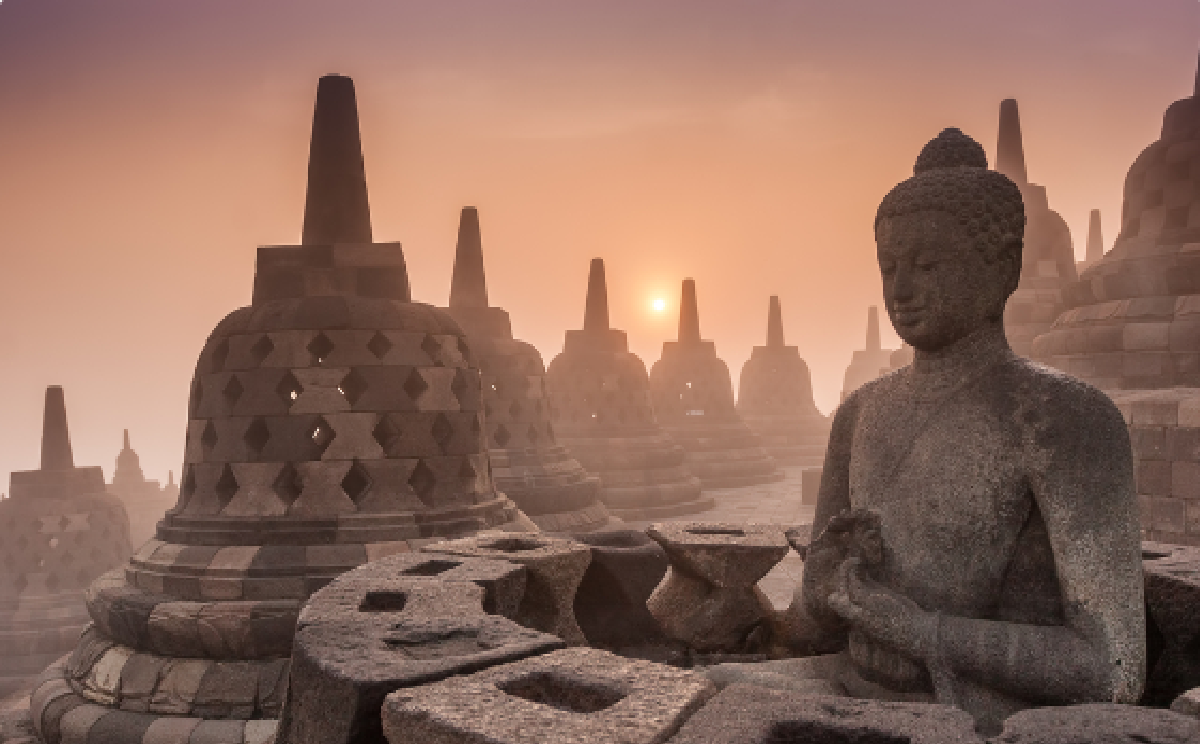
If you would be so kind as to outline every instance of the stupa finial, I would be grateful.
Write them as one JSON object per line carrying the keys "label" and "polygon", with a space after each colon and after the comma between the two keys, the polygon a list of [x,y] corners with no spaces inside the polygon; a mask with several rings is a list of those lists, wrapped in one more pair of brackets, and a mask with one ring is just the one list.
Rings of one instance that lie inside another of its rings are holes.
{"label": "stupa finial", "polygon": [[1018,105],[1016,99],[1007,99],[1001,102],[999,129],[996,163],[996,170],[1020,185],[1028,183]]}
{"label": "stupa finial", "polygon": [[678,333],[678,341],[684,343],[695,343],[701,341],[695,283],[694,279],[688,278],[683,280]]}
{"label": "stupa finial", "polygon": [[1090,263],[1100,260],[1104,254],[1104,245],[1101,222],[1101,212],[1097,209],[1093,209],[1090,214],[1089,230],[1088,234],[1086,250],[1086,260]]}
{"label": "stupa finial", "polygon": [[318,86],[311,137],[307,195],[302,240],[303,244],[372,243],[371,222],[354,84],[351,78],[335,75],[321,77]]}
{"label": "stupa finial", "polygon": [[778,296],[771,296],[769,303],[769,310],[767,336],[767,346],[774,348],[783,347],[785,344],[782,320],[781,306]]}
{"label": "stupa finial", "polygon": [[73,454],[68,429],[63,388],[59,386],[51,386],[46,389],[45,399],[41,457],[41,470],[66,470],[74,468]]}
{"label": "stupa finial", "polygon": [[584,324],[584,331],[606,331],[610,329],[610,324],[605,271],[603,259],[595,258],[591,261],[588,284]]}
{"label": "stupa finial", "polygon": [[129,429],[123,429],[123,450],[130,450],[131,448],[129,433]]}
{"label": "stupa finial", "polygon": [[875,305],[868,308],[868,319],[866,339],[866,344],[865,348],[869,351],[877,351],[881,350],[881,341],[879,324],[878,309]]}
{"label": "stupa finial", "polygon": [[451,286],[449,304],[451,308],[484,308],[489,307],[481,244],[481,234],[477,209],[471,206],[462,208]]}

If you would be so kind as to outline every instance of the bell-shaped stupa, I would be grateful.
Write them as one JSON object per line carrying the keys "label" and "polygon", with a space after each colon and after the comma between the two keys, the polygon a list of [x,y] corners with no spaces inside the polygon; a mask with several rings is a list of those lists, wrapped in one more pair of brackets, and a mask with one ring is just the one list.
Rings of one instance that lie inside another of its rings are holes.
{"label": "bell-shaped stupa", "polygon": [[482,381],[485,432],[495,485],[541,528],[550,531],[586,531],[606,526],[614,521],[599,498],[600,479],[584,470],[567,449],[558,443],[551,420],[544,365],[539,351],[530,344],[514,339],[507,311],[489,304],[484,268],[479,217],[476,207],[465,207],[461,214],[448,311],[467,335],[473,359],[479,365]]}
{"label": "bell-shaped stupa", "polygon": [[[88,608],[94,623],[61,673],[69,685],[58,699],[34,693],[32,711],[46,744],[80,741],[139,741],[146,730],[189,732],[183,739],[208,744],[267,742],[274,733],[287,687],[289,660],[298,612],[308,597],[339,574],[376,558],[494,527],[536,528],[492,485],[483,433],[479,371],[471,361],[465,335],[445,311],[411,301],[401,245],[372,241],[353,81],[329,75],[320,80],[315,107],[303,245],[259,248],[252,305],[233,311],[216,326],[200,354],[191,391],[180,497],[158,526],[157,537],[138,550],[128,565],[97,580],[88,591]],[[66,712],[74,718],[68,738]]]}
{"label": "bell-shaped stupa", "polygon": [[0,697],[14,690],[74,647],[89,619],[84,600],[85,589],[100,575],[125,563],[132,552],[127,514],[120,500],[106,493],[101,467],[75,467],[67,424],[63,388],[55,386],[46,390],[40,470],[12,472],[9,497],[0,502]]}
{"label": "bell-shaped stupa", "polygon": [[780,464],[822,467],[831,423],[815,406],[809,368],[796,347],[785,344],[781,307],[778,296],[771,296],[769,306],[766,346],[754,346],[750,359],[744,363],[740,376],[736,408],[748,426],[760,436],[766,449]]}
{"label": "bell-shaped stupa", "polygon": [[754,485],[782,479],[783,474],[756,434],[743,421],[736,408],[728,365],[716,355],[715,342],[701,339],[695,281],[685,278],[682,287],[678,340],[664,342],[662,356],[651,368],[650,379],[653,406],[660,424],[687,452],[687,463],[692,472],[699,477],[704,488],[715,488]]}
{"label": "bell-shaped stupa", "polygon": [[1006,334],[1014,351],[1023,356],[1031,355],[1033,338],[1049,329],[1063,308],[1063,289],[1077,278],[1073,243],[1068,225],[1060,215],[1049,207],[1046,188],[1028,180],[1017,100],[1007,99],[1001,103],[996,168],[1016,184],[1022,193],[1027,221],[1024,239],[1022,271],[1018,287],[1007,303],[1004,317]]}
{"label": "bell-shaped stupa", "polygon": [[123,434],[123,447],[117,457],[112,481],[107,487],[108,492],[120,498],[125,505],[129,517],[131,539],[134,545],[140,545],[154,536],[158,521],[177,502],[178,490],[171,481],[165,486],[161,486],[157,480],[146,479],[142,470],[138,454],[131,448],[129,432],[126,428]]}
{"label": "bell-shaped stupa", "polygon": [[868,310],[868,314],[865,347],[853,352],[851,361],[846,370],[843,383],[842,400],[863,385],[889,372],[894,368],[893,359],[896,350],[884,349],[881,342],[878,308],[872,305]]}
{"label": "bell-shaped stupa", "polygon": [[552,404],[552,423],[558,438],[587,470],[601,477],[601,499],[616,516],[634,521],[695,513],[711,508],[714,502],[701,496],[700,482],[686,466],[684,450],[659,426],[652,406],[648,378],[643,361],[629,350],[626,332],[610,328],[605,271],[602,259],[591,260],[583,330],[567,330],[563,352],[550,363],[546,376]]}
{"label": "bell-shaped stupa", "polygon": [[1200,525],[1196,518],[1196,499],[1200,494],[1200,457],[1192,443],[1200,440],[1200,73],[1192,96],[1175,102],[1166,111],[1159,140],[1148,146],[1131,165],[1124,183],[1124,203],[1120,230],[1111,249],[1083,272],[1064,292],[1065,308],[1050,330],[1036,338],[1032,357],[1104,389],[1124,412],[1130,425],[1144,539],[1200,546]]}

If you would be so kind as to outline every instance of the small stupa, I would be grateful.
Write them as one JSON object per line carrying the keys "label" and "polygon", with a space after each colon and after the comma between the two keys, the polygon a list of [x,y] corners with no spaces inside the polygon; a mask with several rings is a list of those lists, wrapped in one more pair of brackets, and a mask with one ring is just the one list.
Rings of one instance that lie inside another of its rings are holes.
{"label": "small stupa", "polygon": [[173,481],[162,487],[157,480],[146,479],[142,470],[138,454],[131,448],[129,432],[127,428],[123,434],[123,447],[117,457],[112,481],[107,488],[108,492],[121,499],[129,515],[131,539],[134,545],[140,545],[153,537],[158,522],[177,500],[178,490]]}
{"label": "small stupa", "polygon": [[736,408],[747,425],[760,436],[769,453],[781,464],[820,467],[823,463],[830,427],[830,420],[817,409],[814,399],[809,368],[796,347],[785,345],[781,306],[778,296],[771,296],[769,306],[766,346],[753,346],[752,354],[741,369]]}
{"label": "small stupa", "polygon": [[1092,210],[1089,219],[1089,230],[1087,239],[1085,259],[1077,263],[1077,273],[1082,276],[1085,270],[1095,265],[1103,258],[1105,251],[1100,210]]}
{"label": "small stupa", "polygon": [[851,361],[845,373],[841,399],[845,400],[848,395],[863,385],[894,369],[893,358],[896,350],[882,348],[880,332],[878,308],[872,305],[868,310],[867,326],[865,348],[854,352]]}
{"label": "small stupa", "polygon": [[1017,290],[1011,296],[1005,309],[1005,329],[1010,344],[1016,353],[1023,356],[1030,356],[1033,338],[1049,329],[1063,308],[1063,289],[1077,278],[1073,243],[1068,225],[1060,215],[1049,207],[1046,188],[1028,180],[1017,100],[1007,99],[1001,103],[996,168],[1016,184],[1022,193],[1027,221],[1024,239],[1022,271]]}
{"label": "small stupa", "polygon": [[691,278],[683,280],[677,341],[664,341],[662,355],[649,372],[653,405],[660,424],[686,450],[688,466],[706,489],[752,485],[781,480],[784,475],[763,445],[762,439],[745,424],[736,408],[730,373],[725,362],[716,355],[715,342],[701,338],[695,281]]}
{"label": "small stupa", "polygon": [[31,711],[47,744],[81,741],[139,741],[146,730],[207,744],[265,743],[273,738],[287,690],[291,649],[299,611],[309,596],[343,572],[377,558],[491,528],[537,529],[492,483],[484,438],[479,370],[470,363],[466,335],[445,311],[411,301],[403,253],[398,243],[373,243],[353,81],[337,75],[320,78],[315,105],[302,245],[259,247],[252,302],[220,320],[200,354],[191,388],[180,498],[126,567],[100,577],[87,591],[92,626],[61,673],[68,685],[57,698],[33,697]]}
{"label": "small stupa", "polygon": [[540,528],[550,531],[589,531],[615,522],[599,499],[600,479],[588,473],[557,440],[551,420],[543,360],[538,350],[528,343],[514,339],[507,311],[489,304],[483,258],[479,217],[476,207],[465,207],[461,213],[448,312],[466,333],[474,362],[479,365],[482,382],[485,432],[495,486],[517,504]]}
{"label": "small stupa", "polygon": [[591,261],[583,330],[567,330],[563,350],[550,364],[546,376],[552,404],[552,423],[558,439],[588,471],[601,477],[601,500],[621,519],[642,520],[696,513],[713,507],[712,500],[701,496],[701,483],[685,463],[685,450],[664,431],[655,417],[645,365],[639,357],[629,351],[626,332],[610,328],[604,260],[596,258]]}
{"label": "small stupa", "polygon": [[40,470],[12,472],[9,497],[0,501],[0,697],[13,691],[74,647],[89,619],[84,600],[85,589],[100,575],[125,563],[132,552],[126,511],[119,499],[106,493],[101,467],[75,467],[68,429],[63,388],[54,385],[46,390],[45,399]]}

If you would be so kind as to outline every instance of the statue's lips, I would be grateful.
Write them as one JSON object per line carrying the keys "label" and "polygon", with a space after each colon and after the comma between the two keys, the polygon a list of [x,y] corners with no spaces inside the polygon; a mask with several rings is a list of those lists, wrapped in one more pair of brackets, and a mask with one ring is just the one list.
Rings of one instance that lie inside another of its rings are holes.
{"label": "statue's lips", "polygon": [[891,314],[893,322],[899,325],[913,325],[919,323],[924,319],[925,313],[924,308],[893,308]]}

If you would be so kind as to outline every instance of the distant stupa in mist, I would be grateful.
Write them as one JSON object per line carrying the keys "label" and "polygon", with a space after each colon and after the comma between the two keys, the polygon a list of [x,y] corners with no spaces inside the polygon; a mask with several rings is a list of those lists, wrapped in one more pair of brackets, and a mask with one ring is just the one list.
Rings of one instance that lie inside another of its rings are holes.
{"label": "distant stupa in mist", "polygon": [[129,515],[131,539],[134,545],[140,545],[153,538],[158,520],[177,502],[179,490],[170,474],[166,486],[161,486],[157,480],[146,479],[140,465],[140,458],[131,446],[129,432],[127,428],[123,433],[123,447],[117,457],[112,481],[107,487],[108,492],[121,499]]}
{"label": "distant stupa in mist", "polygon": [[841,398],[843,401],[853,391],[893,369],[893,356],[896,351],[882,348],[880,332],[878,307],[872,305],[868,310],[865,347],[853,353],[850,364],[846,370]]}

